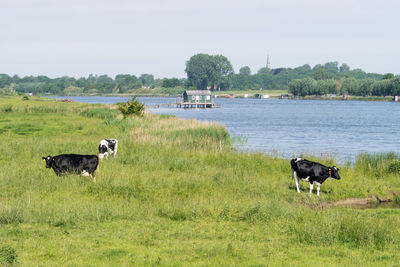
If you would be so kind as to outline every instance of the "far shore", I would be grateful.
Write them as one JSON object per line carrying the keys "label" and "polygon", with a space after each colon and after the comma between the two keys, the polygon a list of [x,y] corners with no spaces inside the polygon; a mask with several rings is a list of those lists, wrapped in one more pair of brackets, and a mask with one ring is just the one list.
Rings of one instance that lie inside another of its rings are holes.
{"label": "far shore", "polygon": [[[218,91],[212,92],[213,97],[218,98],[243,98],[256,99],[277,98],[286,99],[309,100],[336,100],[365,101],[374,101],[389,102],[394,101],[394,96],[368,96],[338,95],[313,95],[302,97],[296,97],[286,91],[288,90],[254,90],[252,91]],[[62,96],[64,95],[59,95],[56,97],[66,97],[64,98],[81,96],[88,97],[154,97],[181,97],[181,94],[166,94],[134,93],[114,94],[85,94]],[[42,97],[46,97],[48,95],[41,95]]]}

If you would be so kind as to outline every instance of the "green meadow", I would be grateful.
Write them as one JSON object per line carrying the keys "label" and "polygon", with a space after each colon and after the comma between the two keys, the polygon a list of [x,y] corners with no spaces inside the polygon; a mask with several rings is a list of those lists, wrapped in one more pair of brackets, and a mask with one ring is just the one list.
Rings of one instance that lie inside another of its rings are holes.
{"label": "green meadow", "polygon": [[[302,193],[297,193],[292,179],[289,160],[257,153],[237,152],[225,128],[214,123],[180,119],[173,116],[160,116],[146,112],[144,116],[123,118],[115,106],[57,102],[43,98],[34,98],[24,101],[19,97],[1,97],[0,102],[0,139],[1,143],[0,164],[0,265],[11,266],[261,266],[400,266],[400,161],[395,154],[359,155],[354,165],[339,165],[341,180],[327,180],[321,187],[321,196],[308,196],[309,183],[301,183]],[[88,178],[77,175],[56,176],[53,170],[45,168],[42,156],[66,153],[97,154],[99,141],[104,138],[118,138],[118,156],[101,161],[96,173],[97,183]],[[325,204],[350,198],[363,198],[377,196],[393,199],[391,207],[360,209],[342,206],[330,207]],[[308,157],[330,166],[335,164],[334,159]]]}

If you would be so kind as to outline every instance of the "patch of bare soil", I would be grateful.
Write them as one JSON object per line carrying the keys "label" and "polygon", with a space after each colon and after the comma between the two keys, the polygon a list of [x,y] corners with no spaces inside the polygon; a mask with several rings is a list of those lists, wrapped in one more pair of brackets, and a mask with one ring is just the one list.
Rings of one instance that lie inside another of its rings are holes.
{"label": "patch of bare soil", "polygon": [[332,202],[326,202],[317,204],[316,207],[321,209],[335,207],[342,207],[359,208],[363,209],[368,208],[376,208],[380,207],[389,206],[393,203],[393,200],[389,198],[374,196],[370,197],[364,198],[350,198],[342,200],[340,200]]}

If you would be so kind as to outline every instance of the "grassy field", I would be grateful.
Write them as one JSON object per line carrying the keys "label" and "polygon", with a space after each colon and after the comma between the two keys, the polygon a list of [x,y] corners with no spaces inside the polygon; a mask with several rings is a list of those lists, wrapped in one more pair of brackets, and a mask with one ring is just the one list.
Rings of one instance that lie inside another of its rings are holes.
{"label": "grassy field", "polygon": [[[216,124],[146,113],[143,117],[122,118],[113,106],[58,102],[42,98],[32,98],[25,102],[19,98],[0,98],[0,138],[2,146],[0,180],[0,265],[31,266],[183,266],[191,265],[210,266],[395,266],[400,264],[400,198],[399,159],[393,154],[372,155],[360,154],[354,166],[340,166],[341,180],[326,181],[321,187],[321,197],[308,196],[308,184],[302,183],[302,192],[298,194],[291,176],[289,160],[253,153],[240,153],[234,150],[227,130]],[[66,153],[96,154],[99,140],[115,136],[119,141],[118,157],[101,161],[96,184],[91,179],[75,175],[57,177],[52,170],[46,169],[41,157]],[[374,195],[393,198],[395,204],[393,208],[357,209],[343,207],[321,208],[320,204],[353,197],[366,197]],[[333,159],[317,159],[328,165],[334,164]]]}

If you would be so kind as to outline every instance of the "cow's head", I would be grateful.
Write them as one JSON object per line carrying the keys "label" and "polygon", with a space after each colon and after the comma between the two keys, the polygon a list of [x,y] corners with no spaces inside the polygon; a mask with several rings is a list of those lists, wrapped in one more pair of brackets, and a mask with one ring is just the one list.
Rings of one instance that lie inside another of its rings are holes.
{"label": "cow's head", "polygon": [[46,168],[51,168],[52,163],[53,161],[53,159],[50,155],[46,157],[42,157],[42,159],[46,161]]}
{"label": "cow's head", "polygon": [[335,166],[334,166],[332,167],[331,168],[331,176],[332,178],[340,180],[340,176],[338,172],[339,170],[340,169]]}

